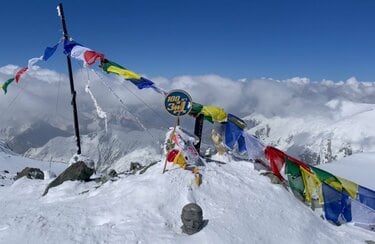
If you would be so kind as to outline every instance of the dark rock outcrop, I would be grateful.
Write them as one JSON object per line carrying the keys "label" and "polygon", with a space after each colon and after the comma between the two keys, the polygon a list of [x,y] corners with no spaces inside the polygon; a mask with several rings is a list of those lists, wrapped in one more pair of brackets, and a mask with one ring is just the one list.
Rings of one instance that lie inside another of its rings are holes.
{"label": "dark rock outcrop", "polygon": [[156,164],[158,162],[153,162],[146,166],[143,165],[137,162],[131,162],[129,170],[124,173],[127,174],[137,174],[137,173],[141,174],[145,173],[147,169]]}
{"label": "dark rock outcrop", "polygon": [[78,161],[70,166],[48,185],[44,193],[43,192],[43,196],[47,194],[49,189],[53,187],[57,186],[68,180],[73,181],[79,180],[82,181],[89,181],[91,176],[94,172],[94,169],[90,168],[82,161]]}
{"label": "dark rock outcrop", "polygon": [[111,169],[108,174],[108,176],[114,178],[112,177],[117,177],[118,176],[117,172],[113,169]]}
{"label": "dark rock outcrop", "polygon": [[29,179],[44,179],[44,174],[40,169],[36,168],[32,168],[26,167],[21,172],[17,172],[17,174],[14,179],[15,180],[17,180],[25,176],[26,177]]}
{"label": "dark rock outcrop", "polygon": [[130,171],[137,171],[143,168],[143,167],[140,163],[136,162],[131,162],[130,165]]}

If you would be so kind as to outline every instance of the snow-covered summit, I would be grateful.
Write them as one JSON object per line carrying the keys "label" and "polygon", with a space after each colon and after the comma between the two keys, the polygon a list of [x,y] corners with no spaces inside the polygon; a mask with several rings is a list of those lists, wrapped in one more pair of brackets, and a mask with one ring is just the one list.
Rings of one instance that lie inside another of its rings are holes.
{"label": "snow-covered summit", "polygon": [[[103,185],[93,182],[66,182],[59,186],[51,189],[45,197],[40,196],[50,180],[31,180],[23,178],[10,185],[0,186],[0,205],[2,210],[0,214],[0,242],[5,243],[142,243],[319,243],[364,243],[364,240],[374,240],[373,232],[348,225],[337,227],[325,221],[316,213],[300,202],[281,185],[273,185],[268,178],[260,175],[248,161],[226,161],[224,165],[208,161],[205,167],[201,168],[202,182],[200,187],[195,186],[193,174],[189,171],[169,166],[166,173],[162,175],[163,163],[158,157],[159,163],[149,168],[144,174],[128,175],[120,175],[116,181],[108,181]],[[202,207],[204,220],[208,220],[207,225],[198,233],[191,236],[182,233],[180,215],[184,204],[195,202]],[[14,174],[21,166],[48,167],[44,162],[32,161],[0,152],[0,171],[7,170]],[[225,160],[225,157],[213,157],[217,160]],[[134,152],[134,157],[140,155]]]}

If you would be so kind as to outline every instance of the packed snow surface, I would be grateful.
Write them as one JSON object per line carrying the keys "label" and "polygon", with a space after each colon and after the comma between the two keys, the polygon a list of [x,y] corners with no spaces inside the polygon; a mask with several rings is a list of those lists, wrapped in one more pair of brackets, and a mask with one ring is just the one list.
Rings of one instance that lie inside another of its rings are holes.
{"label": "packed snow surface", "polygon": [[363,153],[361,154],[355,154],[349,157],[344,158],[338,161],[334,161],[330,163],[319,165],[319,167],[335,175],[352,181],[358,184],[374,190],[375,190],[375,153]]}
{"label": "packed snow surface", "polygon": [[[50,180],[32,180],[23,178],[0,188],[0,243],[365,243],[364,240],[375,240],[375,233],[350,225],[335,226],[325,221],[315,212],[300,202],[282,186],[271,184],[270,180],[253,169],[253,165],[245,161],[234,161],[224,157],[214,157],[227,164],[209,162],[199,170],[203,176],[200,188],[195,185],[193,173],[168,165],[168,171],[162,175],[163,162],[158,156],[159,163],[149,168],[144,174],[128,175],[121,175],[114,181],[109,181],[101,185],[93,181],[87,183],[70,181],[51,189],[45,197],[41,196]],[[190,236],[181,232],[181,211],[184,204],[195,202],[203,208],[203,218],[209,222],[200,232]],[[0,172],[7,169],[11,175],[25,166],[36,166],[48,169],[48,163],[34,161],[0,152]],[[61,165],[53,165],[52,170],[61,171]],[[135,159],[145,151],[133,152]]]}

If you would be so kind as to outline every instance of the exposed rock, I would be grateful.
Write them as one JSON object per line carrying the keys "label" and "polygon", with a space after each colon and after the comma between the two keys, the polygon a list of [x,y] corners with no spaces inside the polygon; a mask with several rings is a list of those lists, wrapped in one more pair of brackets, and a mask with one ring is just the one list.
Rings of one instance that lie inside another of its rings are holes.
{"label": "exposed rock", "polygon": [[83,181],[89,181],[90,177],[94,173],[94,169],[90,168],[82,161],[78,161],[78,162],[71,165],[54,180],[48,185],[44,193],[43,192],[43,196],[47,194],[50,187],[51,188],[57,186],[61,184],[65,181],[71,180],[72,181],[78,180]]}
{"label": "exposed rock", "polygon": [[17,174],[14,179],[15,180],[21,179],[20,178],[25,176],[29,179],[44,179],[44,174],[40,169],[36,168],[32,168],[26,167],[21,172],[17,172]]}
{"label": "exposed rock", "polygon": [[145,166],[140,164],[141,163],[135,162],[131,162],[129,170],[124,172],[126,174],[132,174],[134,175],[138,173],[138,171],[140,175],[141,174],[145,173],[147,169],[148,169],[154,165],[158,163],[158,161],[155,161]]}
{"label": "exposed rock", "polygon": [[128,175],[130,174],[134,175],[145,167],[146,166],[144,166],[137,162],[132,162],[131,161],[129,170],[124,171],[126,172],[121,172]]}
{"label": "exposed rock", "polygon": [[136,171],[141,169],[142,168],[144,167],[139,163],[137,162],[131,162],[130,165],[130,171]]}
{"label": "exposed rock", "polygon": [[118,174],[114,169],[110,169],[108,173],[104,175],[99,176],[99,177],[91,179],[92,181],[93,179],[96,183],[100,183],[103,184],[110,180],[112,181],[116,181],[118,176]]}
{"label": "exposed rock", "polygon": [[181,219],[183,224],[182,228],[181,226],[183,232],[189,235],[191,235],[198,232],[202,229],[204,224],[203,217],[203,212],[200,206],[194,203],[190,203],[186,205],[185,205],[182,210]]}
{"label": "exposed rock", "polygon": [[118,176],[117,172],[113,169],[111,169],[108,174],[108,176],[113,177],[111,178],[116,177]]}
{"label": "exposed rock", "polygon": [[270,136],[270,133],[271,129],[269,125],[267,123],[266,126],[260,128],[255,131],[255,136],[259,138],[265,138]]}
{"label": "exposed rock", "polygon": [[346,157],[352,155],[353,153],[350,143],[346,143],[338,150],[340,151],[338,152],[343,154],[343,157]]}

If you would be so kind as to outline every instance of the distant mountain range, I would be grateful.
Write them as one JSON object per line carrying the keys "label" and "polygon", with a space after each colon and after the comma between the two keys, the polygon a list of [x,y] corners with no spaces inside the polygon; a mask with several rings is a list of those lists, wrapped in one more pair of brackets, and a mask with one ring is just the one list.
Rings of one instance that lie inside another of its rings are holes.
{"label": "distant mountain range", "polygon": [[[266,144],[274,146],[310,164],[321,164],[333,161],[355,153],[375,151],[375,126],[372,122],[375,117],[375,105],[337,100],[332,100],[326,104],[327,108],[335,111],[336,115],[332,117],[312,116],[306,113],[306,116],[270,117],[254,113],[243,118],[248,124],[249,132],[255,135]],[[81,135],[83,154],[91,157],[103,169],[114,163],[119,164],[118,160],[128,153],[143,147],[151,147],[159,151],[164,138],[166,129],[150,129],[145,131],[125,116],[118,114],[110,119],[110,130],[106,133],[103,129]],[[16,152],[23,154],[27,157],[48,161],[68,161],[76,151],[75,140],[71,132],[64,131],[44,122],[39,122],[14,137],[7,144]],[[206,134],[204,139],[205,147],[210,146]],[[205,134],[209,133],[210,125],[205,125]]]}
{"label": "distant mountain range", "polygon": [[335,116],[331,118],[330,117],[314,116],[307,114],[305,116],[293,117],[283,117],[275,116],[269,118],[259,114],[253,114],[244,118],[248,123],[254,126],[248,131],[255,135],[267,144],[277,147],[306,162],[312,164],[321,164],[340,159],[351,154],[365,152],[370,152],[375,150],[375,124],[372,122],[375,117],[375,104],[354,103],[347,101],[335,100],[327,102],[326,106],[335,112]]}
{"label": "distant mountain range", "polygon": [[[183,76],[170,79],[154,79],[164,87],[185,89],[190,92],[194,100],[204,105],[219,106],[227,111],[245,119],[250,133],[259,137],[265,144],[274,146],[311,164],[323,164],[355,153],[375,151],[375,126],[372,121],[375,117],[375,99],[373,95],[375,90],[375,83],[357,81],[354,77],[345,81],[335,82],[328,80],[317,82],[297,77],[285,80],[264,79],[235,81],[215,75]],[[96,78],[92,78],[90,87],[98,99],[98,103],[106,113],[109,131],[105,133],[105,121],[97,116],[93,103],[84,91],[84,86],[87,81],[87,72],[77,71],[77,90],[80,95],[78,106],[83,153],[97,161],[102,168],[109,164],[115,163],[136,148],[150,146],[158,151],[168,128],[174,125],[175,119],[165,113],[160,95],[149,89],[132,92],[119,80],[111,80],[111,88],[123,99],[121,104],[116,97],[110,95]],[[0,139],[15,152],[34,158],[46,160],[68,161],[76,151],[74,129],[72,125],[69,90],[65,82],[60,83],[62,77],[53,71],[37,69],[27,82],[33,82],[33,89],[25,89],[22,94],[13,101],[9,94],[1,98],[0,108],[8,113],[1,117]],[[210,146],[210,131],[213,126],[206,122],[204,126],[203,150]],[[190,118],[182,118],[182,126],[192,132],[194,120]],[[46,81],[45,72],[50,73],[51,77]],[[5,72],[0,70],[0,75]]]}

